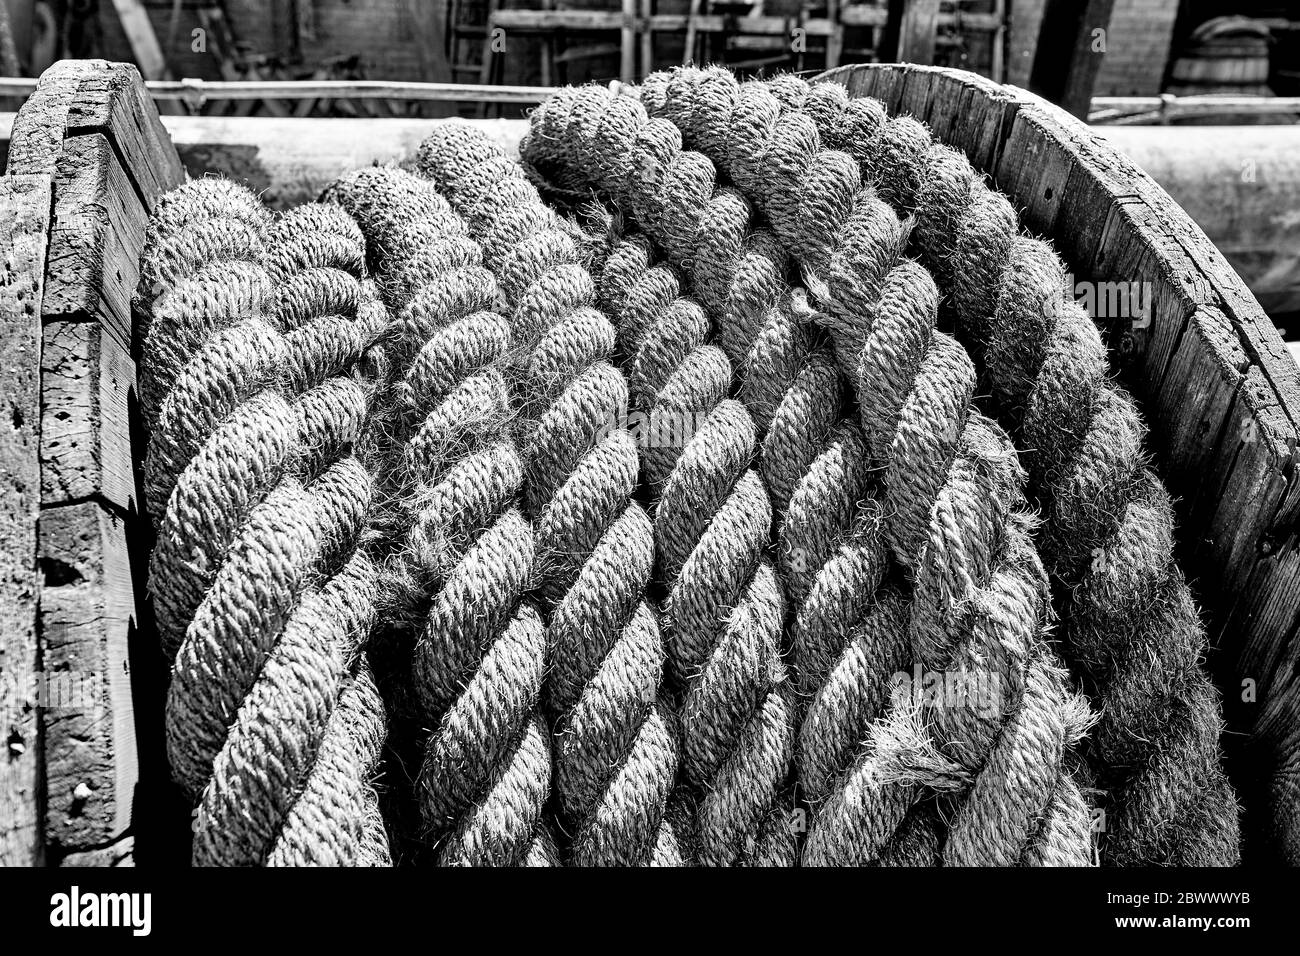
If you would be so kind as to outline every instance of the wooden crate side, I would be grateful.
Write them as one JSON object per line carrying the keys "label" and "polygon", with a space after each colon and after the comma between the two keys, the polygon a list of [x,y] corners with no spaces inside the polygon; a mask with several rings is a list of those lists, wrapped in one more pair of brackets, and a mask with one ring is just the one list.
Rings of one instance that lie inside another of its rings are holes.
{"label": "wooden crate side", "polygon": [[42,75],[39,85],[23,106],[21,122],[15,123],[9,150],[8,171],[12,173],[51,172],[63,149],[63,141],[70,136],[99,131],[110,138],[127,173],[145,205],[151,209],[158,196],[185,178],[183,169],[135,65],[97,60],[64,60],[53,65]]}
{"label": "wooden crate side", "polygon": [[138,70],[131,64],[96,61],[100,66],[80,82],[77,99],[70,108],[67,123],[68,136],[102,131],[111,137],[122,164],[145,205],[151,208],[160,196],[184,179],[184,170],[152,99],[145,88]]}
{"label": "wooden crate side", "polygon": [[5,383],[0,423],[0,560],[0,865],[34,865],[43,859],[40,719],[36,691],[40,668],[36,622],[39,588],[36,566],[36,525],[40,499],[39,441],[41,336],[40,317],[52,183],[47,175],[27,175],[0,178],[0,252],[4,253],[0,287],[0,375]]}
{"label": "wooden crate side", "polygon": [[39,466],[40,510],[35,563],[44,582],[37,631],[49,706],[40,708],[45,805],[39,818],[50,861],[70,865],[130,864],[136,841],[130,827],[140,774],[131,686],[130,649],[143,598],[136,593],[138,539],[148,531],[139,509],[134,465],[144,450],[133,448],[131,422],[134,380],[132,298],[149,210],[161,192],[183,180],[180,163],[132,66],[91,61],[55,64],[15,121],[9,169],[42,170],[51,183],[49,237],[43,272]]}

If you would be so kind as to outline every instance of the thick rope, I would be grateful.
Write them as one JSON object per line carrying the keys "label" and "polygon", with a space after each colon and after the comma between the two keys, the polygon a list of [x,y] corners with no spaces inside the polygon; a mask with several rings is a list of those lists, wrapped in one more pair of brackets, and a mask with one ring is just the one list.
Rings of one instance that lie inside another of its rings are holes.
{"label": "thick rope", "polygon": [[[788,298],[768,312],[752,343],[732,334],[730,343],[747,347],[742,368],[763,367],[762,377],[743,382],[739,393],[755,424],[746,426],[763,439],[757,467],[779,515],[778,539],[785,590],[795,607],[792,646],[797,690],[804,702],[798,724],[796,755],[799,784],[814,813],[804,863],[906,862],[911,866],[937,862],[936,827],[930,826],[930,840],[920,839],[920,826],[935,819],[922,812],[905,856],[892,846],[878,853],[891,833],[865,840],[855,839],[866,825],[826,817],[825,808],[834,806],[837,781],[849,782],[853,764],[870,760],[859,746],[884,710],[891,676],[907,666],[902,618],[889,618],[900,626],[872,631],[874,598],[888,558],[871,522],[866,455],[857,424],[844,418],[844,382],[822,346],[790,308]],[[708,323],[701,305],[679,296],[680,282],[670,264],[657,262],[649,239],[635,235],[617,240],[607,256],[601,281],[602,306],[615,316],[633,363],[633,392],[649,410],[649,424],[674,414],[674,397],[699,393],[704,369],[717,369],[713,394],[725,395],[732,371],[725,355],[705,355],[713,346],[699,344]],[[732,461],[747,461],[753,451],[749,442]],[[828,839],[840,841],[837,850],[818,855]],[[935,851],[929,858],[916,856],[927,845]]]}
{"label": "thick rope", "polygon": [[545,629],[535,608],[522,598],[534,575],[533,529],[518,506],[526,470],[511,431],[511,398],[505,367],[517,331],[493,309],[499,292],[463,222],[427,181],[393,168],[371,168],[344,176],[326,193],[360,222],[375,270],[395,318],[384,336],[390,369],[376,427],[382,501],[374,532],[389,606],[386,622],[406,644],[414,702],[429,732],[417,785],[425,838],[442,865],[547,865],[557,862],[555,846],[542,818],[553,772],[549,735],[538,710],[547,654]]}
{"label": "thick rope", "polygon": [[[1017,518],[1021,477],[1013,449],[998,431],[968,409],[975,376],[964,350],[932,328],[938,299],[924,269],[896,261],[902,233],[891,213],[882,222],[879,202],[868,194],[837,195],[830,178],[809,193],[853,219],[839,236],[830,299],[837,311],[822,319],[832,329],[838,360],[856,374],[865,434],[874,457],[884,466],[885,541],[915,577],[916,596],[909,628],[913,650],[925,667],[996,679],[1001,705],[986,713],[967,707],[929,713],[947,753],[976,777],[957,813],[943,853],[949,862],[1016,863],[1083,863],[1089,856],[1086,806],[1066,767],[1066,748],[1084,728],[1078,705],[1067,699],[1059,673],[1045,663],[1038,632],[1045,608],[1041,570]],[[751,212],[733,192],[715,191],[713,167],[703,156],[681,152],[680,135],[670,123],[650,120],[636,101],[590,88],[560,92],[535,112],[524,150],[530,160],[583,171],[633,213],[695,281],[705,307],[736,308],[726,297],[732,282],[714,284],[701,262],[731,262],[731,269],[781,277],[781,268],[763,248],[745,244]],[[957,712],[980,729],[977,747],[945,725]],[[1027,759],[1036,763],[1032,787],[1011,770]],[[882,792],[871,778],[852,795]]]}
{"label": "thick rope", "polygon": [[[1173,516],[1168,494],[1146,463],[1143,421],[1131,397],[1109,380],[1105,349],[1095,324],[1064,288],[1064,267],[1049,244],[1021,235],[1015,211],[1005,197],[990,188],[962,154],[933,140],[924,125],[909,117],[890,118],[877,100],[850,97],[837,83],[810,87],[789,76],[769,91],[780,104],[811,119],[825,146],[847,152],[883,198],[914,222],[910,243],[950,299],[958,326],[980,357],[993,394],[1024,446],[1031,491],[1044,511],[1042,554],[1058,584],[1065,643],[1103,714],[1089,741],[1099,783],[1108,794],[1102,861],[1119,865],[1232,865],[1239,861],[1238,807],[1220,764],[1218,741],[1222,724],[1217,694],[1200,664],[1207,640],[1186,584],[1173,558]],[[736,176],[767,180],[782,124],[772,117],[773,103],[715,71],[659,78],[647,84],[647,99],[663,103],[662,109],[700,116],[730,112],[728,124],[690,121],[704,152],[731,155]],[[744,156],[731,135],[753,124],[770,131],[774,152]]]}
{"label": "thick rope", "polygon": [[[537,584],[546,606],[552,659],[547,686],[548,705],[556,716],[558,785],[564,815],[574,829],[570,857],[577,865],[680,865],[683,851],[665,813],[678,768],[678,743],[670,708],[661,697],[665,652],[655,614],[645,595],[655,558],[655,528],[633,496],[639,471],[638,442],[620,425],[629,401],[627,380],[611,362],[616,334],[607,317],[594,307],[596,289],[571,233],[542,201],[518,164],[469,126],[447,125],[421,144],[418,163],[470,225],[500,281],[517,327],[528,330],[519,391],[530,437],[525,446],[528,510],[536,521],[541,570]],[[772,791],[772,779],[730,780],[721,776],[718,791],[742,806],[717,825],[697,827],[704,862],[730,862],[738,843]],[[685,748],[688,770],[700,774],[699,734],[688,727]],[[730,753],[725,739],[715,741],[714,765]],[[716,798],[703,801],[701,815],[715,814]]]}
{"label": "thick rope", "polygon": [[[375,569],[355,549],[371,496],[370,475],[349,452],[368,411],[369,387],[348,376],[382,323],[383,307],[359,290],[348,315],[354,347],[328,361],[306,345],[319,303],[303,299],[293,330],[273,299],[272,284],[285,278],[274,252],[302,235],[337,235],[361,247],[355,224],[305,208],[270,227],[254,196],[230,184],[205,179],[164,196],[149,232],[137,302],[148,324],[141,389],[152,432],[146,479],[160,534],[150,576],[166,650],[176,658],[167,703],[167,741],[174,777],[198,803],[193,854],[196,865],[245,865],[271,862],[281,846],[295,848],[297,862],[373,863],[384,832],[367,831],[364,804],[335,801],[308,818],[299,811],[313,784],[334,794],[367,792],[379,748],[339,747],[342,733],[382,740],[385,716],[375,700],[354,710],[347,728],[334,718],[358,648],[374,614]],[[342,279],[360,288],[357,277],[341,272]]]}

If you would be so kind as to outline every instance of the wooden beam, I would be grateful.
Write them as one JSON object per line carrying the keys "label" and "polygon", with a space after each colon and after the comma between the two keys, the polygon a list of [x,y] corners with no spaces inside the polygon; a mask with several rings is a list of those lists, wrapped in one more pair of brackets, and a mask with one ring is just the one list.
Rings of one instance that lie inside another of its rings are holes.
{"label": "wooden beam", "polygon": [[1100,71],[1108,39],[1107,32],[1115,0],[1047,0],[1041,23],[1029,85],[1031,91],[1057,104],[1076,117],[1086,120],[1097,75]]}
{"label": "wooden beam", "polygon": [[[197,105],[209,99],[241,101],[259,100],[269,97],[281,99],[319,98],[368,100],[389,99],[471,103],[486,102],[532,105],[540,103],[556,90],[548,87],[362,80],[315,80],[209,81],[187,79],[182,81],[155,81],[140,89],[157,101],[186,101]],[[34,90],[34,80],[0,80],[0,95],[24,95]]]}
{"label": "wooden beam", "polygon": [[22,71],[22,62],[18,55],[7,2],[0,2],[0,75],[19,75]]}
{"label": "wooden beam", "polygon": [[[635,25],[637,12],[637,0],[621,0],[620,43],[621,48],[620,67],[620,80],[627,84],[635,83],[636,37]],[[543,11],[544,16],[553,16],[556,11]]]}
{"label": "wooden beam", "polygon": [[113,4],[132,50],[133,57],[142,75],[147,79],[162,79],[170,77],[165,58],[157,39],[147,12],[141,0],[113,0]]}
{"label": "wooden beam", "polygon": [[[39,706],[33,709],[42,774],[38,823],[46,858],[64,865],[131,862],[134,845],[132,812],[166,781],[161,735],[155,734],[147,774],[136,741],[130,644],[142,612],[133,567],[148,528],[138,502],[130,420],[134,379],[131,295],[136,284],[147,215],[161,194],[183,181],[184,171],[134,66],[97,61],[63,61],[47,71],[15,120],[5,183],[39,176],[48,181],[40,302],[32,316],[40,344],[31,353],[39,364],[39,519],[32,529],[38,547],[29,558],[40,585],[36,634],[42,668]],[[18,544],[4,556],[25,554],[20,536],[9,536]],[[4,620],[2,642],[12,630]]]}
{"label": "wooden beam", "polygon": [[905,63],[909,62],[928,65],[933,63],[940,5],[939,0],[903,0],[898,31],[897,60]]}

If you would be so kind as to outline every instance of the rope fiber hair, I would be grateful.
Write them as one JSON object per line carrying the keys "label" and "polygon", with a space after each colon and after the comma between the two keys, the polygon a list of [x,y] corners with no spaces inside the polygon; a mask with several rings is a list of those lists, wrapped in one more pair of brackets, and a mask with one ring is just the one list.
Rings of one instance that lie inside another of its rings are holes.
{"label": "rope fiber hair", "polygon": [[[701,795],[695,812],[694,853],[704,865],[793,862],[793,839],[781,808],[782,789],[789,770],[790,730],[779,683],[780,598],[771,568],[760,560],[770,514],[760,483],[740,470],[754,451],[736,403],[720,409],[730,371],[701,353],[695,366],[703,376],[696,389],[656,405],[650,429],[707,416],[698,434],[652,436],[645,460],[657,495],[654,525],[630,498],[640,469],[639,441],[624,427],[631,399],[628,380],[609,361],[615,350],[616,330],[596,305],[596,286],[582,263],[582,250],[516,164],[468,127],[447,126],[421,147],[420,163],[483,235],[489,260],[507,280],[507,299],[521,312],[536,312],[545,331],[525,368],[524,382],[538,421],[530,483],[555,578],[553,705],[561,715],[559,765],[572,764],[578,799],[564,795],[579,826],[579,850],[599,793],[611,806],[650,804],[661,817],[677,765],[677,743],[667,735],[667,709],[656,697],[665,654],[653,613],[643,597],[657,550],[669,589],[667,655],[683,694],[682,758],[687,779]],[[748,658],[766,662],[755,679],[741,662]],[[654,787],[635,803],[622,793]],[[601,807],[594,817],[617,821],[619,815]],[[557,459],[556,445],[574,450]]]}
{"label": "rope fiber hair", "polygon": [[[307,205],[273,222],[252,193],[222,180],[200,180],[164,195],[150,224],[135,304],[147,334],[141,369],[142,405],[151,436],[146,465],[146,500],[159,529],[149,577],[165,653],[174,662],[166,712],[166,739],[174,778],[197,804],[192,858],[197,865],[384,865],[389,860],[371,781],[384,737],[384,713],[361,650],[374,616],[375,568],[356,548],[371,500],[371,475],[350,452],[368,414],[371,387],[357,375],[364,351],[384,321],[384,311],[362,274],[360,233],[339,211]],[[332,298],[303,278],[329,276]]]}
{"label": "rope fiber hair", "polygon": [[346,209],[362,226],[370,260],[394,316],[383,337],[389,368],[374,428],[374,448],[381,498],[371,537],[383,577],[386,641],[397,645],[408,692],[395,695],[395,706],[413,708],[428,734],[416,787],[424,839],[441,865],[554,865],[559,857],[542,811],[552,789],[551,739],[537,707],[547,661],[546,632],[537,610],[524,596],[534,576],[534,529],[518,506],[526,470],[511,430],[511,398],[506,366],[519,330],[495,311],[499,289],[462,221],[428,181],[396,168],[376,167],[347,174],[330,187],[325,197]]}
{"label": "rope fiber hair", "polygon": [[1057,585],[1065,645],[1102,715],[1088,742],[1099,786],[1109,797],[1102,861],[1118,865],[1234,865],[1240,860],[1237,801],[1221,768],[1218,741],[1223,726],[1216,692],[1200,663],[1207,642],[1197,611],[1173,556],[1173,514],[1168,494],[1146,463],[1144,423],[1132,398],[1109,379],[1105,346],[1090,316],[1064,290],[1064,267],[1049,244],[1023,235],[1010,202],[988,187],[963,154],[932,140],[926,127],[910,117],[889,118],[878,101],[852,98],[837,84],[808,86],[790,76],[773,85],[740,85],[728,72],[717,70],[664,73],[648,79],[642,97],[653,113],[679,119],[686,136],[759,195],[774,219],[793,222],[781,185],[806,161],[810,135],[852,161],[880,195],[913,223],[910,244],[950,298],[957,325],[984,366],[984,374],[1006,422],[1020,437],[1032,492],[1043,510],[1042,554]]}
{"label": "rope fiber hair", "polygon": [[[811,244],[834,267],[818,319],[831,332],[836,360],[857,385],[861,423],[874,464],[882,470],[882,537],[914,588],[906,629],[912,652],[925,669],[991,682],[995,707],[928,707],[925,715],[947,762],[959,765],[963,793],[942,851],[948,863],[1086,863],[1090,855],[1087,807],[1069,769],[1069,749],[1087,726],[1086,710],[1069,695],[1039,633],[1048,608],[1045,580],[1021,513],[1023,476],[1006,436],[970,408],[975,372],[963,349],[934,328],[938,295],[923,268],[900,260],[902,226],[873,195],[857,192],[856,172],[840,164],[841,193],[831,175],[808,186],[809,209],[829,213],[841,228],[822,233],[814,220],[797,243],[773,221],[776,237],[803,257]],[[584,175],[639,222],[689,277],[706,308],[718,314],[745,309],[760,317],[780,294],[785,262],[768,234],[753,234],[751,209],[735,190],[718,190],[712,164],[698,153],[683,152],[680,132],[669,122],[651,119],[637,100],[590,87],[560,91],[534,112],[522,152],[537,168]],[[884,836],[897,830],[918,789],[904,785],[939,776],[913,767],[926,742],[923,728],[907,725],[905,710],[894,714],[867,748],[879,761],[839,793],[858,805],[842,817]],[[741,286],[753,297],[755,288],[769,295],[758,309],[735,290]],[[765,278],[763,284],[738,284],[737,276]]]}

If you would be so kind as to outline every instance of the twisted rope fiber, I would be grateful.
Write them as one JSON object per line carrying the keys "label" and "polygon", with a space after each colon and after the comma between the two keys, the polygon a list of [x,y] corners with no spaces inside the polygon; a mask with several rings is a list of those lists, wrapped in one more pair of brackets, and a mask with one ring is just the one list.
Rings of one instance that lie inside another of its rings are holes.
{"label": "twisted rope fiber", "polygon": [[1223,727],[1217,695],[1201,664],[1207,637],[1174,556],[1171,501],[1143,453],[1144,425],[1133,399],[1109,379],[1105,349],[1095,325],[1064,287],[1064,266],[1050,245],[1021,234],[1015,212],[1006,198],[988,186],[963,154],[933,140],[926,126],[909,117],[889,118],[878,100],[850,98],[839,84],[811,86],[787,77],[782,83],[788,107],[811,116],[827,145],[847,151],[887,201],[914,220],[911,242],[951,300],[958,326],[980,349],[990,385],[1025,447],[1031,489],[1045,511],[1042,553],[1060,587],[1064,640],[1103,712],[1089,744],[1101,785],[1111,792],[1111,810],[1103,845],[1103,861],[1117,864],[1234,865],[1240,858],[1237,802],[1220,764],[1218,740]]}
{"label": "twisted rope fiber", "polygon": [[[814,804],[814,819],[805,860],[809,862],[866,862],[880,851],[883,840],[897,828],[910,800],[905,796],[911,792],[902,788],[861,787],[853,775],[845,773],[835,782],[853,795],[853,805],[860,811],[855,819],[848,813],[837,813],[836,808],[845,801],[833,798],[827,801],[829,825],[823,825],[821,808]],[[752,317],[760,317],[783,287],[782,267],[773,265],[771,256],[764,255],[761,233],[754,241],[760,252],[749,260],[752,269],[743,277],[754,285],[736,297],[741,306],[738,321],[733,312],[726,324],[727,333],[720,337],[732,352],[744,352],[744,332]],[[825,708],[833,716],[844,715],[851,726],[847,733],[850,748],[864,738],[863,730],[877,715],[878,708],[869,705],[856,712],[840,706]],[[702,247],[702,256],[717,264],[716,288],[725,291],[729,288],[728,278],[736,274],[736,257],[724,246],[721,255],[709,255],[709,250]],[[874,684],[879,690],[877,700],[881,698],[890,673],[897,668],[889,657],[880,668],[872,669],[869,662],[859,673],[868,689]],[[813,749],[823,740],[817,718],[818,708],[815,704],[804,724],[806,745]],[[671,197],[633,195],[628,198],[633,204],[644,200],[644,208],[652,210],[672,208]],[[863,773],[870,773],[875,765],[865,753],[856,756]],[[664,174],[665,182],[680,182],[680,177],[669,163]],[[883,815],[888,822],[874,833],[871,828],[871,819]],[[697,284],[704,284],[711,270],[702,266],[697,272]],[[875,805],[878,791],[888,804],[882,814]],[[844,764],[855,756],[850,749],[837,755]],[[591,169],[589,162],[574,163],[571,169]],[[750,406],[765,410],[765,402],[751,399]],[[819,781],[813,779],[811,788],[814,795],[819,793]],[[609,167],[615,169],[628,164],[616,159]],[[618,179],[605,177],[603,184],[618,183]],[[881,642],[886,654],[890,654],[890,644]],[[741,220],[741,238],[747,221]],[[900,839],[902,845],[916,842]],[[733,235],[730,231],[722,230],[724,235]],[[763,382],[761,377],[750,381]],[[827,406],[833,409],[839,402]]]}
{"label": "twisted rope fiber", "polygon": [[[617,425],[629,406],[628,382],[610,362],[616,335],[607,317],[594,307],[595,288],[574,238],[526,179],[520,166],[470,127],[449,124],[421,144],[418,164],[466,219],[500,281],[518,326],[527,328],[532,345],[521,369],[520,391],[532,435],[525,445],[528,511],[535,517],[542,565],[538,583],[548,612],[552,664],[547,685],[548,704],[556,716],[558,788],[564,813],[575,826],[570,859],[581,865],[678,865],[684,861],[680,838],[665,817],[679,762],[677,732],[670,709],[661,697],[665,651],[655,614],[645,595],[655,556],[655,528],[633,496],[639,470],[639,449],[631,434]],[[716,777],[716,789],[699,807],[700,857],[706,863],[731,863],[737,856],[735,845],[760,822],[775,782],[739,761],[728,773],[720,767],[733,750],[741,728],[710,722],[717,736],[705,737],[689,722],[685,747],[688,771],[696,782]],[[734,536],[720,540],[733,553],[744,547]],[[778,763],[769,773],[781,775],[780,754],[756,753]],[[688,713],[709,708],[708,699],[687,704]],[[679,515],[675,526],[689,535],[691,523]]]}
{"label": "twisted rope fiber", "polygon": [[[915,653],[925,666],[998,677],[1005,705],[994,714],[976,714],[969,708],[943,708],[930,715],[948,754],[976,776],[945,844],[944,858],[952,862],[1084,862],[1088,857],[1087,811],[1065,764],[1065,748],[1083,728],[1078,705],[1066,698],[1059,673],[1046,664],[1036,637],[1043,610],[1041,570],[1013,508],[1019,503],[1019,467],[1006,439],[979,417],[967,414],[974,375],[964,351],[933,329],[935,297],[925,272],[910,264],[895,271],[896,248],[871,235],[879,203],[863,194],[863,208],[834,278],[838,302],[855,301],[830,322],[839,359],[855,369],[859,357],[866,368],[858,380],[864,426],[875,457],[885,465],[885,537],[896,557],[915,572],[917,595],[909,625]],[[719,248],[736,260],[735,248],[750,226],[748,205],[732,198],[730,222],[721,216],[729,194],[714,192],[713,167],[697,153],[680,162],[680,136],[670,123],[649,120],[639,103],[598,90],[563,91],[534,113],[526,151],[540,161],[557,146],[569,168],[595,170],[688,271],[692,271],[704,302],[722,297],[699,278],[699,262]],[[743,266],[768,256],[750,247]],[[852,787],[855,800],[880,788]],[[780,277],[780,267],[770,261],[763,268]],[[639,176],[610,174],[621,167]]]}
{"label": "twisted rope fiber", "polygon": [[[904,667],[905,640],[882,640],[899,632],[878,623],[897,624],[897,614],[866,619],[883,557],[872,501],[866,500],[864,447],[858,425],[844,415],[845,382],[825,347],[794,308],[801,291],[769,308],[767,295],[736,297],[746,308],[725,313],[716,341],[732,351],[731,364],[743,373],[738,395],[758,428],[763,454],[757,466],[778,510],[778,552],[788,596],[794,600],[792,648],[799,666],[793,670],[799,695],[808,699],[799,718],[796,756],[802,794],[812,803],[811,840],[803,862],[865,863],[873,859],[885,865],[931,865],[938,861],[939,820],[934,802],[918,803],[887,847],[862,838],[866,824],[820,820],[821,805],[837,806],[843,801],[825,800],[830,787],[850,784],[849,764],[877,767],[870,749],[862,746],[887,697],[891,676]],[[676,298],[682,283],[672,265],[658,262],[649,237],[622,233],[620,214],[584,201],[591,192],[564,169],[550,171],[572,182],[565,197],[586,219],[595,260],[602,262],[600,305],[617,321],[624,350],[631,353],[632,391],[644,406],[653,403],[656,392],[691,394],[698,357],[693,351],[711,326],[697,302]],[[651,435],[664,411],[652,410],[647,417]],[[758,229],[746,241],[758,243],[764,233]],[[765,282],[762,289],[784,289],[783,284]],[[678,381],[670,390],[656,383]]]}
{"label": "twisted rope fiber", "polygon": [[430,729],[416,785],[426,839],[441,865],[550,865],[558,862],[554,842],[541,816],[551,788],[552,760],[548,733],[537,708],[547,656],[545,629],[535,608],[522,597],[533,576],[534,548],[532,526],[517,506],[526,470],[510,428],[511,396],[505,370],[517,331],[493,310],[499,291],[464,223],[426,180],[393,168],[371,168],[346,175],[327,190],[327,198],[345,207],[360,223],[386,299],[395,316],[384,336],[390,366],[373,453],[380,464],[381,506],[374,527],[391,627],[407,647],[413,704]]}
{"label": "twisted rope fiber", "polygon": [[[849,821],[826,821],[820,812],[838,778],[846,781],[850,765],[870,758],[856,746],[868,736],[870,722],[882,711],[891,675],[904,667],[903,641],[873,640],[871,606],[886,558],[878,536],[859,524],[858,503],[867,497],[867,463],[858,425],[842,416],[844,397],[841,375],[785,301],[770,311],[744,362],[766,372],[740,391],[755,434],[764,435],[758,469],[780,516],[778,537],[783,579],[795,607],[792,645],[798,665],[794,672],[799,693],[810,699],[799,722],[796,755],[800,786],[813,808],[810,843],[803,862],[867,862],[878,845],[857,840],[863,828]],[[732,369],[725,355],[704,356],[713,346],[701,345],[708,322],[699,303],[680,297],[680,279],[668,262],[657,262],[650,239],[636,234],[616,241],[607,258],[600,282],[602,305],[618,322],[633,359],[632,389],[642,405],[654,403],[650,420],[672,408],[673,397],[698,391],[701,368],[717,370],[713,393],[725,395]],[[880,856],[881,861],[922,865],[937,860],[935,820],[920,814]],[[753,452],[751,440],[732,460],[747,461]],[[820,853],[833,840],[839,852]],[[902,631],[881,628],[883,638]]]}
{"label": "twisted rope fiber", "polygon": [[[880,842],[860,839],[866,826],[846,820],[822,819],[821,808],[843,806],[843,800],[827,799],[833,787],[851,782],[850,765],[871,766],[872,753],[860,747],[888,696],[890,677],[908,665],[897,612],[898,594],[876,595],[886,561],[874,504],[869,498],[869,463],[860,427],[847,415],[845,382],[824,344],[805,323],[798,307],[800,290],[769,308],[766,295],[734,297],[747,308],[725,312],[726,330],[717,337],[736,353],[731,363],[717,357],[721,390],[725,390],[732,364],[743,373],[739,395],[763,442],[758,468],[779,515],[778,550],[787,596],[794,602],[792,648],[797,662],[796,687],[805,701],[799,724],[796,755],[800,786],[814,813],[804,862],[864,863],[871,859]],[[669,263],[658,263],[649,238],[634,234],[624,239],[615,232],[601,278],[602,307],[617,319],[633,359],[633,392],[650,396],[690,389],[698,362],[694,353],[708,323],[699,304],[678,297],[680,279]],[[921,804],[894,841],[877,856],[878,862],[924,865],[937,861],[937,823],[930,804]],[[873,613],[874,597],[891,607]],[[670,391],[660,383],[686,380]]]}
{"label": "twisted rope fiber", "polygon": [[[915,455],[917,434],[906,437],[908,402],[891,379],[901,369],[919,369],[921,382],[931,361],[947,352],[960,370],[964,405],[971,399],[974,368],[958,345],[934,329],[938,294],[925,270],[901,258],[907,235],[892,211],[869,189],[861,190],[855,162],[842,153],[821,149],[813,124],[782,117],[783,84],[758,88],[753,103],[727,93],[740,88],[725,70],[662,73],[648,78],[641,97],[655,112],[671,120],[715,156],[736,183],[766,210],[773,229],[803,266],[808,283],[826,300],[828,324],[844,366],[857,367],[859,395],[869,442],[880,459],[888,454],[878,442],[895,411],[901,408],[901,453],[885,472],[886,514],[906,515],[907,504],[894,496],[894,465]],[[965,519],[968,529],[998,515],[989,526],[1016,575],[989,563],[980,540],[957,547],[951,529],[934,534],[919,571],[912,627],[914,647],[921,662],[939,667],[953,638],[935,628],[944,600],[961,612],[961,590],[982,579],[963,564],[992,572],[988,603],[979,609],[970,646],[992,641],[992,650],[956,667],[959,672],[999,676],[998,655],[1008,647],[1034,648],[1033,634],[1008,636],[1018,610],[1047,611],[1045,575],[1018,517],[1023,479],[1012,449],[1000,432],[995,437],[963,435],[980,467],[965,473],[960,456],[951,471],[968,489],[946,501],[941,491],[932,521]],[[1078,706],[1065,695],[1062,677],[1034,650],[1028,680],[1012,666],[1007,692],[1027,703],[1025,713],[1039,712],[1046,726],[1060,726],[1069,740],[1086,727]],[[1062,763],[1059,784],[1051,787],[1052,809],[1043,832],[1077,851],[1087,833],[1085,807]],[[962,726],[970,708],[942,709],[936,724],[963,766],[977,768],[991,745],[978,726]],[[1002,514],[997,488],[981,470],[1001,457],[1012,463],[1016,489]],[[994,751],[974,787],[976,798],[999,770],[1018,783],[1014,770],[1003,771]],[[1030,742],[1042,731],[1030,720],[1010,724]],[[1053,733],[1049,760],[1059,760],[1063,752]],[[937,601],[926,595],[930,573],[938,587]],[[1012,531],[999,540],[998,531],[1009,517]],[[964,495],[987,494],[981,508]],[[907,548],[890,544],[906,564]],[[925,512],[901,523],[906,542],[908,525]]]}
{"label": "twisted rope fiber", "polygon": [[[272,305],[263,239],[276,248],[300,230],[330,228],[305,210],[268,228],[266,214],[250,193],[225,182],[207,180],[182,187],[162,199],[145,248],[137,303],[148,324],[141,389],[153,431],[145,477],[159,518],[159,545],[153,556],[151,586],[166,623],[165,649],[176,658],[167,706],[167,741],[175,778],[199,803],[193,854],[195,864],[322,863],[385,863],[384,835],[366,830],[368,779],[377,759],[384,719],[363,664],[354,677],[349,671],[373,611],[374,570],[354,549],[370,496],[370,477],[348,450],[367,411],[368,388],[349,378],[329,378],[348,368],[377,326],[358,299],[352,318],[357,349],[327,363],[305,346],[299,329],[283,335],[283,321]],[[253,469],[243,469],[250,445],[265,452]],[[276,371],[280,361],[299,373],[285,382]]]}

